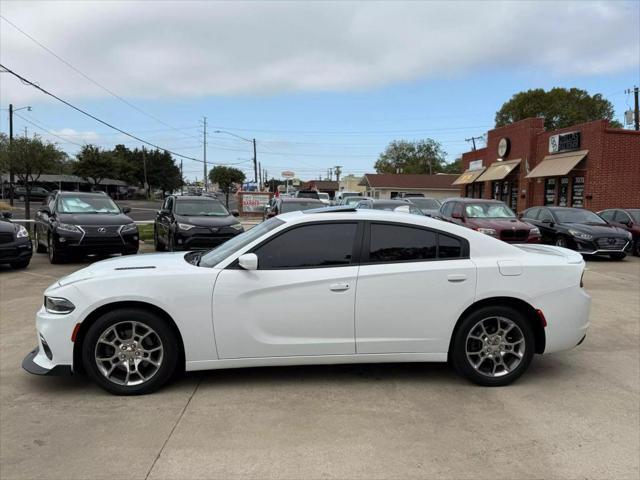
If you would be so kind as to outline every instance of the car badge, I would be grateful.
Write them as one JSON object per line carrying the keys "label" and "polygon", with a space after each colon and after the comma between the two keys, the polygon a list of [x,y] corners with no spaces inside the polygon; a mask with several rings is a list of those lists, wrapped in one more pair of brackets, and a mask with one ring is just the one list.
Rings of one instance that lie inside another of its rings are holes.
{"label": "car badge", "polygon": [[216,227],[212,227],[210,228],[211,232],[215,233],[216,232],[220,229]]}
{"label": "car badge", "polygon": [[616,239],[614,238],[610,238],[609,237],[608,242],[610,245],[614,245],[616,243]]}
{"label": "car badge", "polygon": [[96,230],[100,233],[106,233],[107,229],[104,227],[100,227]]}

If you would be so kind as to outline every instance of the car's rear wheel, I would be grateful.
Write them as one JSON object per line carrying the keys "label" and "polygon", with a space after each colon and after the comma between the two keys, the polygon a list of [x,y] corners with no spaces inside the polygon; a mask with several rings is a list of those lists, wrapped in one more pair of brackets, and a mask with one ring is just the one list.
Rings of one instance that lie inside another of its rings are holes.
{"label": "car's rear wheel", "polygon": [[612,253],[614,254],[610,254],[610,258],[613,260],[622,260],[626,257],[626,253]]}
{"label": "car's rear wheel", "polygon": [[171,377],[176,369],[178,357],[178,345],[174,334],[165,321],[152,313],[141,309],[127,308],[109,312],[100,317],[89,329],[82,346],[83,366],[91,378],[105,390],[118,395],[137,395],[151,393],[165,384]]}
{"label": "car's rear wheel", "polygon": [[496,307],[490,306],[478,309],[463,319],[454,339],[451,360],[458,372],[475,383],[485,386],[502,386],[510,384],[526,371],[532,359],[535,349],[535,340],[531,326],[524,315],[510,307]]}
{"label": "car's rear wheel", "polygon": [[161,243],[158,234],[157,229],[154,228],[154,247],[157,252],[165,251],[166,248],[165,245]]}

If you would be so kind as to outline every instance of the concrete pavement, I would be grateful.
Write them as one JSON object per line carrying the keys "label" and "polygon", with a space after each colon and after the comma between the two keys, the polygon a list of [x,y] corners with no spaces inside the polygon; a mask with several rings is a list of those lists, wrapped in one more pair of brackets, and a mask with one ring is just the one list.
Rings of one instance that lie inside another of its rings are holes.
{"label": "concrete pavement", "polygon": [[29,269],[18,273],[0,266],[0,479],[50,478],[54,479],[293,478],[590,478],[635,479],[639,478],[640,424],[640,258],[616,262],[605,260],[589,261],[584,284],[593,297],[592,324],[584,344],[573,351],[535,358],[529,371],[513,386],[496,389],[475,387],[454,374],[446,365],[382,365],[263,368],[193,373],[151,396],[127,398],[110,396],[82,377],[33,377],[19,369],[22,358],[35,344],[34,314],[41,304],[44,287],[82,265],[49,266],[45,255],[36,255]]}

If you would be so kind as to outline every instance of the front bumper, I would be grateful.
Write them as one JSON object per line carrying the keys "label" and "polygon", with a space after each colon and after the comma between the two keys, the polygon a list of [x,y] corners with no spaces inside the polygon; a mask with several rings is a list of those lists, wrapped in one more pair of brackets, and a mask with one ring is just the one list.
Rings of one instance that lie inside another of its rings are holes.
{"label": "front bumper", "polygon": [[31,240],[27,239],[26,241],[17,241],[0,245],[0,263],[11,263],[26,260],[32,256],[32,251],[33,249]]}
{"label": "front bumper", "polygon": [[39,365],[35,360],[40,354],[40,347],[38,346],[26,355],[22,362],[22,368],[29,373],[36,375],[66,376],[72,375],[72,369],[70,365],[56,365],[49,368]]}
{"label": "front bumper", "polygon": [[139,236],[137,231],[129,233],[122,233],[118,232],[113,234],[97,235],[84,232],[80,233],[72,232],[63,232],[56,230],[52,237],[56,248],[60,253],[65,254],[77,253],[82,254],[103,254],[126,253],[137,253],[139,246]]}
{"label": "front bumper", "polygon": [[629,253],[631,246],[631,242],[627,240],[623,242],[618,242],[612,246],[603,246],[603,242],[599,242],[598,239],[589,241],[576,238],[574,238],[575,246],[575,250],[584,255],[608,255],[612,254]]}

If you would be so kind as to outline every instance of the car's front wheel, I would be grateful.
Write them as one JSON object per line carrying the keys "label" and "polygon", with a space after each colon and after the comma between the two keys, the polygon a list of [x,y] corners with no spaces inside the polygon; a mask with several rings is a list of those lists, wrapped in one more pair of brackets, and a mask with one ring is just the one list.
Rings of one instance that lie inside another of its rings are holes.
{"label": "car's front wheel", "polygon": [[55,245],[55,243],[51,237],[52,236],[48,236],[47,250],[50,263],[53,264],[59,264],[65,262],[68,258],[60,253]]}
{"label": "car's front wheel", "polygon": [[83,365],[90,377],[100,386],[111,393],[119,395],[137,395],[151,393],[165,384],[171,377],[176,369],[178,357],[178,345],[174,334],[165,321],[153,313],[141,309],[128,308],[111,311],[103,315],[89,328],[82,347]]}
{"label": "car's front wheel", "polygon": [[46,248],[45,246],[41,244],[40,238],[37,227],[35,227],[35,231],[34,236],[35,236],[34,241],[36,248],[36,253],[46,253]]}
{"label": "car's front wheel", "polygon": [[535,349],[535,341],[532,329],[525,316],[511,307],[490,307],[482,307],[468,315],[463,319],[454,339],[451,360],[457,371],[470,380],[482,386],[502,386],[510,384],[526,371],[532,359]]}
{"label": "car's front wheel", "polygon": [[27,267],[29,265],[30,261],[30,257],[28,258],[23,260],[17,261],[10,263],[10,266],[14,269],[23,269]]}

